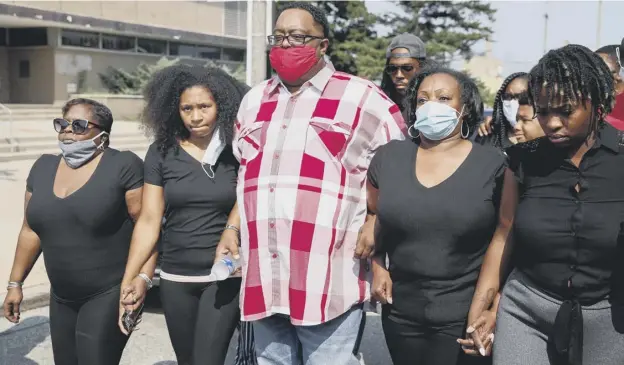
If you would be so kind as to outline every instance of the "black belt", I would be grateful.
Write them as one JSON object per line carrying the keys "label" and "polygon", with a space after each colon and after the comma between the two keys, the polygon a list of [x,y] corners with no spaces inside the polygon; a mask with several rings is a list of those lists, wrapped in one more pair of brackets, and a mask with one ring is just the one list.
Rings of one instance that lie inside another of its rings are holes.
{"label": "black belt", "polygon": [[583,326],[582,307],[578,300],[564,300],[557,313],[554,325],[554,330],[552,336],[552,343],[557,354],[557,365],[582,365],[583,347]]}

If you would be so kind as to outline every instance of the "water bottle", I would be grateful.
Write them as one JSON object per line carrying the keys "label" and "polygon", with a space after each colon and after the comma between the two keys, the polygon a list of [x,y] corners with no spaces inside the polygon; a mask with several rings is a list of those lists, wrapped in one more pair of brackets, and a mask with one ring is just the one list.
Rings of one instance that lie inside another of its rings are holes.
{"label": "water bottle", "polygon": [[239,260],[235,259],[229,254],[223,258],[213,265],[209,276],[211,281],[221,281],[229,278],[232,273],[240,266]]}

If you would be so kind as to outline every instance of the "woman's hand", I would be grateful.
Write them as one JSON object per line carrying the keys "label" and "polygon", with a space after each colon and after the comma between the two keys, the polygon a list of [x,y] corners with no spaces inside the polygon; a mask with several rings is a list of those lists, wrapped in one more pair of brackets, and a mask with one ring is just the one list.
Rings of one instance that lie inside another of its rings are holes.
{"label": "woman's hand", "polygon": [[9,321],[13,323],[18,323],[20,319],[20,306],[23,299],[23,293],[21,287],[13,287],[9,288],[3,304],[4,317]]}
{"label": "woman's hand", "polygon": [[484,122],[481,123],[478,128],[478,132],[479,136],[484,137],[492,133],[491,122],[492,122],[492,118],[493,117],[489,116],[485,118]]}
{"label": "woman's hand", "polygon": [[496,311],[490,310],[484,310],[475,321],[471,321],[466,331],[466,335],[465,339],[458,339],[458,342],[466,354],[476,356],[490,356],[491,354],[494,338],[494,333],[496,318]]}
{"label": "woman's hand", "polygon": [[393,283],[388,270],[378,264],[374,262],[373,265],[373,277],[372,288],[371,292],[373,299],[378,301],[384,304],[392,304],[392,287]]}
{"label": "woman's hand", "polygon": [[119,320],[118,323],[121,332],[127,335],[129,334],[125,329],[121,320],[123,315],[127,311],[132,311],[139,310],[143,304],[147,293],[147,283],[142,277],[136,276],[129,285],[122,285],[120,296]]}
{"label": "woman's hand", "polygon": [[374,255],[375,248],[374,233],[376,218],[377,217],[373,216],[368,218],[359,231],[357,242],[357,244],[354,255],[357,258],[362,259],[366,259]]}

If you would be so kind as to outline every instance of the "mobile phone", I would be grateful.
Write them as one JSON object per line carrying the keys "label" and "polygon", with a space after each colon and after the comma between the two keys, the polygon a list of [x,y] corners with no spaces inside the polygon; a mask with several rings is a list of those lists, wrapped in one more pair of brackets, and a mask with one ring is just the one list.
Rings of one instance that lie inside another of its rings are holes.
{"label": "mobile phone", "polygon": [[132,332],[138,323],[140,323],[143,310],[143,303],[137,310],[133,311],[126,310],[122,317],[122,323],[125,329],[128,333]]}

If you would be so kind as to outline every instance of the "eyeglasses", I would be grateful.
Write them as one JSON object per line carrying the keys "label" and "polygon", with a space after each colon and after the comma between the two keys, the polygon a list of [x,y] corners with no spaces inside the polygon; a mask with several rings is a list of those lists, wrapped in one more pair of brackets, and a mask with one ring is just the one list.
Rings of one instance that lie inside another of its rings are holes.
{"label": "eyeglasses", "polygon": [[403,72],[408,73],[413,71],[414,70],[414,66],[410,65],[387,65],[385,69],[386,73],[390,74],[391,75],[396,73],[399,69]]}
{"label": "eyeglasses", "polygon": [[308,35],[297,34],[287,35],[288,36],[280,35],[271,35],[267,37],[269,45],[273,47],[278,46],[282,46],[284,39],[287,39],[289,45],[294,46],[302,46],[313,40],[317,39],[321,40],[325,38],[321,37]]}
{"label": "eyeglasses", "polygon": [[56,132],[59,133],[63,132],[67,127],[71,125],[72,131],[75,134],[84,134],[89,130],[88,126],[90,125],[98,129],[102,129],[102,127],[94,123],[81,119],[76,119],[71,122],[68,121],[63,118],[55,118],[53,121],[53,125]]}

